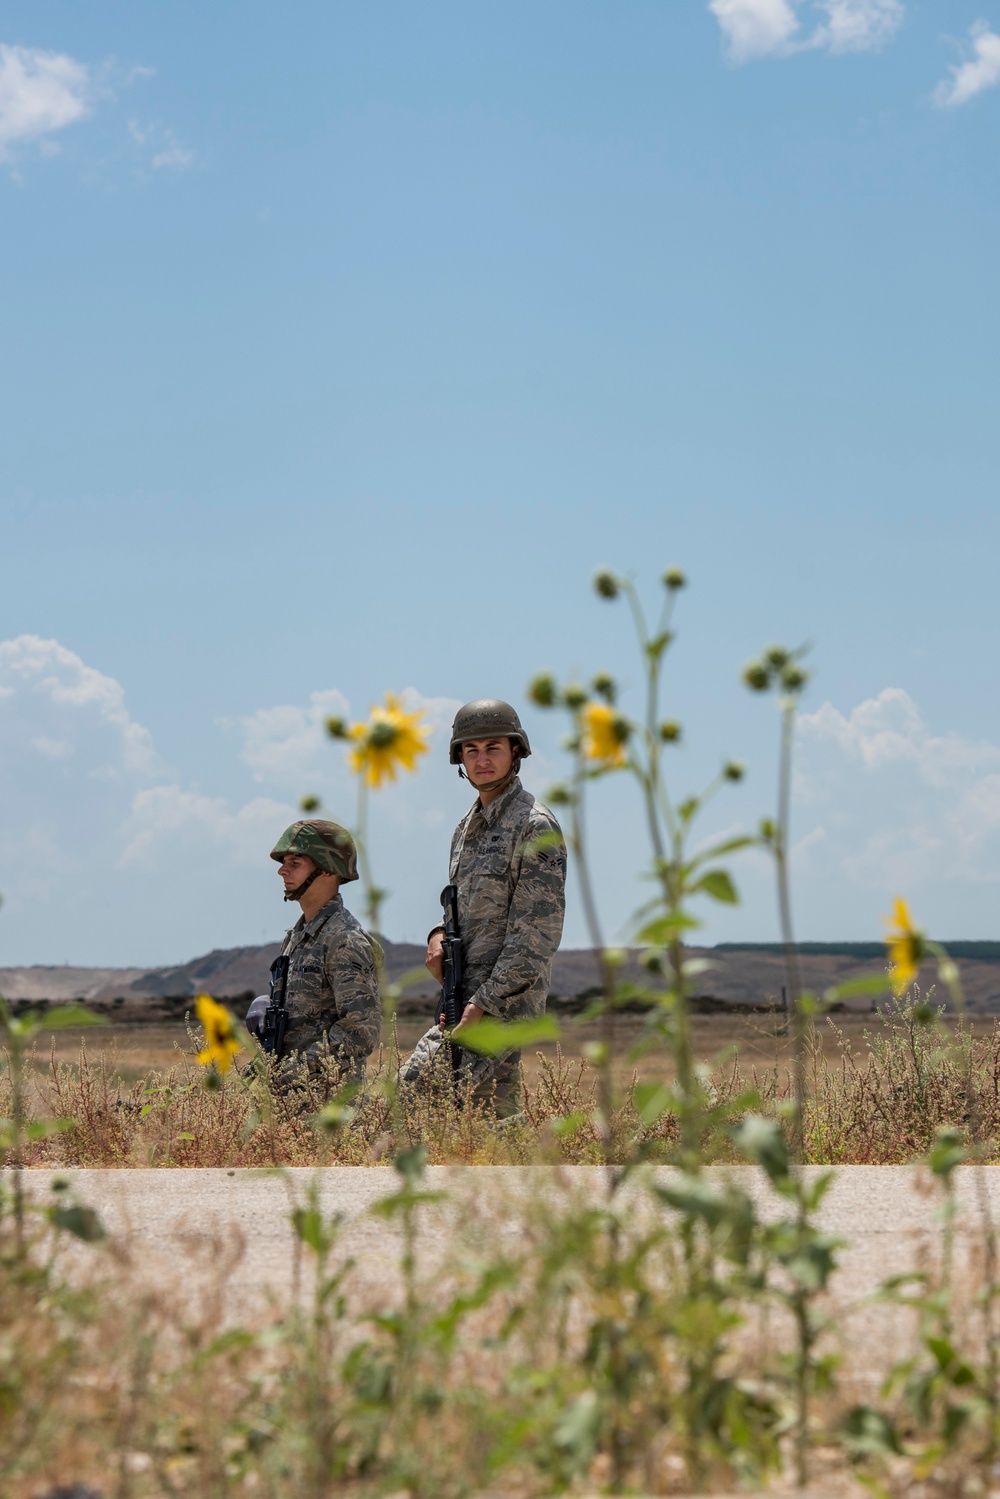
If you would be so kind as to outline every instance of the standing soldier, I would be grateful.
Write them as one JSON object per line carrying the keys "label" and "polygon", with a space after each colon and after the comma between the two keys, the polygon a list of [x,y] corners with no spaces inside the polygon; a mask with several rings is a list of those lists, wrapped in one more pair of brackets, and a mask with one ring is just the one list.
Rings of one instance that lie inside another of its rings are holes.
{"label": "standing soldier", "polygon": [[[289,1016],[280,1058],[307,1064],[311,1074],[333,1082],[364,1079],[367,1058],[378,1043],[382,1023],[374,941],[345,907],[339,892],[340,885],[358,879],[356,849],[349,832],[331,821],[312,819],[297,822],[284,831],[269,856],[278,863],[286,901],[298,901],[303,913],[286,935],[279,956],[289,958],[284,1002]],[[247,1028],[261,1037],[267,997],[255,999],[247,1016]]]}
{"label": "standing soldier", "polygon": [[[528,739],[512,706],[499,700],[479,700],[461,707],[454,720],[449,758],[479,794],[476,802],[454,831],[451,847],[449,880],[457,887],[457,914],[462,947],[461,1021],[454,1031],[456,1041],[485,1014],[504,1022],[534,1017],[544,1012],[553,958],[561,937],[565,901],[566,849],[554,815],[522,787],[518,774],[521,759],[531,754]],[[494,1058],[463,1052],[459,1074],[476,1101],[490,1104],[500,1119],[519,1113],[521,1088],[520,1051],[512,1050]],[[448,1063],[443,1018],[422,1037],[401,1073],[403,1080],[411,1083]],[[426,967],[442,983],[442,926],[429,933]]]}

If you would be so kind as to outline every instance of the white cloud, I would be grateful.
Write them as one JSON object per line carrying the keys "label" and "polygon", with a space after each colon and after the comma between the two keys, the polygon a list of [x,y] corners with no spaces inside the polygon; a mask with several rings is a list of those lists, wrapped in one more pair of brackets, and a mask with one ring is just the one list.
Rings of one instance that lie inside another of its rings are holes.
{"label": "white cloud", "polygon": [[[343,745],[331,740],[325,728],[327,718],[338,717],[348,721],[353,715],[348,700],[336,688],[312,693],[308,706],[283,705],[261,710],[239,721],[245,739],[240,756],[252,770],[256,781],[289,790],[311,789],[313,785],[346,784],[346,774],[338,773],[344,758]],[[448,731],[459,704],[457,700],[442,697],[428,698],[411,686],[400,693],[407,712],[420,712],[431,730],[432,741],[438,741],[442,733]]]}
{"label": "white cloud", "polygon": [[901,27],[905,14],[902,0],[819,0],[819,8],[826,12],[827,21],[818,28],[806,45],[826,49],[835,54],[875,50],[887,43]]}
{"label": "white cloud", "polygon": [[951,77],[939,84],[934,93],[934,100],[940,107],[953,107],[966,103],[980,93],[997,85],[1000,80],[1000,35],[992,31],[985,21],[979,21],[969,30],[974,57],[965,62],[950,67]]}
{"label": "white cloud", "polygon": [[349,718],[350,708],[347,699],[336,688],[311,694],[309,706],[285,705],[262,709],[240,721],[245,740],[240,756],[251,769],[256,781],[305,789],[305,781],[315,773],[321,761],[330,757],[334,747],[325,729],[326,720],[331,717]]}
{"label": "white cloud", "polygon": [[899,689],[887,689],[845,715],[828,703],[800,720],[799,772],[795,790],[802,873],[828,877],[837,872],[852,883],[887,892],[946,881],[967,887],[1000,882],[1000,746],[954,734],[932,734],[910,695]]}
{"label": "white cloud", "polygon": [[[0,742],[5,748],[8,765],[25,744],[47,758],[69,759],[74,753],[74,746],[82,733],[101,744],[101,767],[129,774],[150,775],[159,767],[148,731],[132,719],[125,707],[123,689],[117,681],[86,665],[80,657],[56,641],[24,634],[14,639],[0,642],[0,694],[6,701],[0,725]],[[27,733],[28,724],[42,732]]]}
{"label": "white cloud", "polygon": [[260,869],[263,854],[281,831],[298,814],[292,805],[258,797],[232,812],[224,799],[183,790],[178,785],[162,785],[137,792],[133,800],[130,814],[121,830],[126,842],[118,860],[120,867],[136,866],[154,870],[161,865],[169,845],[187,854],[191,876],[199,880],[204,870],[216,870],[220,856],[225,864]]}
{"label": "white cloud", "polygon": [[70,742],[63,740],[55,740],[44,735],[40,735],[30,740],[30,746],[43,756],[54,760],[70,758],[74,753],[74,747]]}
{"label": "white cloud", "polygon": [[800,730],[804,743],[836,743],[845,757],[869,771],[896,768],[906,763],[921,782],[946,789],[993,765],[1000,765],[1000,749],[986,741],[972,741],[956,734],[932,736],[911,696],[901,689],[886,688],[876,698],[866,700],[845,717],[828,702],[813,714],[802,715]]}
{"label": "white cloud", "polygon": [[195,157],[193,151],[174,143],[153,155],[151,162],[153,169],[167,169],[175,171],[183,171],[193,165]]}
{"label": "white cloud", "polygon": [[[782,57],[809,50],[826,50],[833,54],[874,50],[888,42],[901,26],[905,13],[902,0],[814,0],[807,6],[800,0],[710,0],[709,8],[719,22],[729,59],[737,64],[768,56]],[[811,30],[803,31],[803,19],[816,21]]]}
{"label": "white cloud", "polygon": [[[138,65],[123,71],[113,60],[91,66],[63,53],[0,43],[0,162],[14,163],[24,147],[33,145],[40,156],[51,157],[60,151],[58,134],[90,117],[99,101],[114,103],[116,94],[155,74],[155,69]],[[196,153],[182,141],[170,127],[156,120],[144,124],[132,118],[126,128],[141,159],[141,178],[147,170],[177,175],[196,165]]]}
{"label": "white cloud", "polygon": [[[327,716],[361,716],[335,687],[313,693],[307,703],[264,708],[227,727],[240,731],[222,788],[200,786],[172,771],[156,753],[149,731],[130,714],[121,682],[89,665],[59,641],[26,635],[0,642],[0,887],[6,898],[0,914],[0,939],[8,961],[146,963],[181,961],[211,947],[266,940],[288,924],[267,852],[282,829],[295,818],[302,793],[319,793],[327,813],[351,824],[356,810],[356,782],[346,766],[345,746],[331,740],[324,729]],[[402,694],[409,709],[419,709],[433,729],[433,748],[416,777],[406,774],[371,798],[370,841],[375,876],[396,894],[388,909],[393,935],[424,935],[436,915],[435,898],[445,876],[449,831],[468,803],[468,792],[446,761],[446,732],[458,704],[446,698],[426,698],[411,687]]]}
{"label": "white cloud", "polygon": [[[257,899],[269,907],[266,853],[276,835],[295,814],[291,802],[254,796],[227,800],[181,784],[156,753],[148,730],[130,714],[121,682],[89,665],[59,641],[28,635],[0,642],[0,885],[6,897],[0,920],[4,951],[47,962],[80,954],[86,962],[134,958],[138,962],[179,959],[212,942],[218,931],[246,941],[247,911]],[[262,878],[246,880],[249,869],[261,870]],[[255,914],[252,938],[262,936]]]}
{"label": "white cloud", "polygon": [[93,86],[89,68],[67,55],[18,46],[0,44],[0,159],[5,159],[15,144],[42,139],[84,119],[91,109]]}
{"label": "white cloud", "polygon": [[195,165],[195,153],[180,142],[172,130],[157,121],[143,123],[133,118],[128,121],[129,134],[136,145],[143,149],[148,158],[148,164],[155,170],[184,171]]}
{"label": "white cloud", "polygon": [[729,57],[733,62],[742,63],[763,56],[785,52],[799,27],[799,22],[790,0],[710,0],[709,8],[716,17],[723,32]]}

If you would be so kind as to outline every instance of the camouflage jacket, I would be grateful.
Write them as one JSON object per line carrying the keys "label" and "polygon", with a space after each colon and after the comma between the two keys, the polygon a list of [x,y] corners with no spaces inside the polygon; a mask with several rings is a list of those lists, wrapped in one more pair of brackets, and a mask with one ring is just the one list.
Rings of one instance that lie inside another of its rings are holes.
{"label": "camouflage jacket", "polygon": [[382,1015],[373,942],[354,916],[345,908],[339,893],[306,923],[304,915],[286,935],[280,951],[290,957],[286,997],[289,1019],[284,1048],[285,1055],[297,1054],[314,1065],[323,1055],[332,1054],[351,1074],[363,1074],[365,1059],[379,1042]]}
{"label": "camouflage jacket", "polygon": [[[463,950],[463,1003],[471,1002],[498,1019],[516,1019],[544,1012],[553,958],[561,937],[565,903],[566,851],[557,819],[516,779],[484,808],[478,800],[456,829],[451,845],[450,880],[458,886],[458,918]],[[541,848],[531,846],[537,838],[555,833],[561,841]]]}

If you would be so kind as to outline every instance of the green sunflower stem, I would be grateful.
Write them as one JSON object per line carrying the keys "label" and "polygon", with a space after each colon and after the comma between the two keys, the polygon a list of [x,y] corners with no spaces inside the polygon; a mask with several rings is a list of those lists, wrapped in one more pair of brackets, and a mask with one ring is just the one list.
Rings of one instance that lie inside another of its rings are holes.
{"label": "green sunflower stem", "polygon": [[357,827],[354,834],[365,899],[366,920],[373,935],[377,935],[379,930],[380,910],[385,891],[376,886],[372,877],[367,841],[369,800],[366,772],[362,770],[358,775]]}
{"label": "green sunflower stem", "polygon": [[785,961],[789,1008],[793,1017],[794,1073],[794,1089],[792,1123],[792,1144],[794,1158],[801,1163],[805,1157],[805,1117],[807,1082],[807,1059],[810,1025],[802,1004],[801,972],[793,928],[788,861],[792,772],[796,703],[791,695],[783,702],[780,746],[777,831],[774,846],[774,853],[780,924]]}

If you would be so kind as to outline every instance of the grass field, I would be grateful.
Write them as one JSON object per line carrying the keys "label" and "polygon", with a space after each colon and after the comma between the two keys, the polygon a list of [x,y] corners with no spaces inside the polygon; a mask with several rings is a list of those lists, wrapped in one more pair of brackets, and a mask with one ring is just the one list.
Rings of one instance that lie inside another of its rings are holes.
{"label": "grass field", "polygon": [[[56,1059],[70,1064],[77,1060],[82,1042],[93,1061],[103,1052],[113,1073],[130,1083],[150,1072],[173,1066],[196,1053],[184,1020],[146,1023],[110,1023],[102,1027],[56,1032],[51,1041]],[[778,1015],[760,1013],[741,1015],[714,1014],[693,1016],[694,1045],[698,1060],[714,1067],[727,1057],[737,1056],[742,1070],[764,1072],[788,1068],[791,1058],[791,1040]],[[642,1079],[669,1076],[673,1063],[662,1047],[633,1060],[629,1055],[644,1036],[643,1016],[624,1012],[615,1019],[616,1076],[624,1085],[635,1071]],[[868,1055],[865,1038],[880,1029],[877,1015],[849,1012],[819,1023],[816,1033],[828,1065],[837,1065],[845,1051],[862,1062]],[[571,1018],[561,1021],[560,1047],[565,1058],[580,1057],[586,1043],[598,1037],[596,1024],[583,1025]],[[398,1045],[404,1054],[411,1049],[427,1025],[427,1018],[405,1017],[397,1025]],[[557,1044],[551,1041],[532,1048],[522,1059],[529,1084],[537,1075],[540,1056],[553,1056]],[[980,1019],[975,1027],[978,1034],[992,1029],[992,1020]],[[49,1055],[47,1049],[36,1056],[40,1063]]]}

